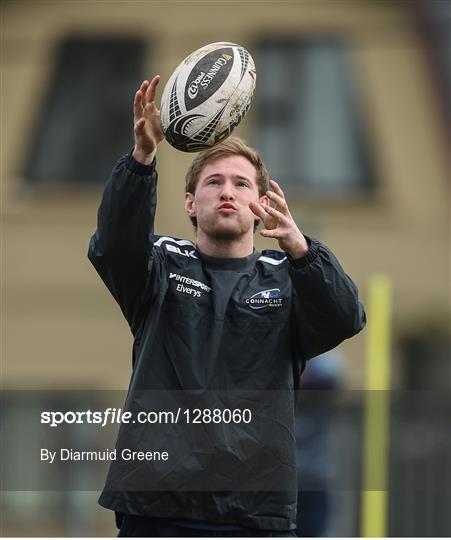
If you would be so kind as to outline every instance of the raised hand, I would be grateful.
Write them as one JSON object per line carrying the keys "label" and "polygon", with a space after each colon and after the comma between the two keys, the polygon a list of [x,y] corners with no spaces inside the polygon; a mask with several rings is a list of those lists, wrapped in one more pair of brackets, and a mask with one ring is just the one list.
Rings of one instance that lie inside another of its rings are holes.
{"label": "raised hand", "polygon": [[297,259],[303,256],[308,250],[308,245],[306,239],[297,226],[291,215],[282,190],[276,181],[270,179],[270,185],[274,191],[267,191],[266,195],[270,202],[274,203],[275,207],[258,203],[252,202],[249,206],[253,213],[260,218],[263,223],[265,228],[259,232],[264,237],[277,239],[280,247],[284,251],[290,254],[293,259]]}
{"label": "raised hand", "polygon": [[134,134],[135,144],[133,152],[133,157],[138,161],[147,164],[151,164],[156,152],[157,146],[164,137],[160,123],[160,112],[155,103],[156,88],[160,79],[159,74],[149,82],[145,79],[135,94],[133,109],[134,117]]}

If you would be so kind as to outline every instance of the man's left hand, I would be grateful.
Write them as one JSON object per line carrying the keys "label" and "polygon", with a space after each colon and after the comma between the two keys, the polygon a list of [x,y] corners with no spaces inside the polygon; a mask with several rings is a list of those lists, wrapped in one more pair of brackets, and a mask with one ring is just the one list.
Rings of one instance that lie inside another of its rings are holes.
{"label": "man's left hand", "polygon": [[308,244],[306,239],[297,226],[291,215],[282,190],[276,181],[270,179],[270,184],[274,191],[268,191],[266,194],[269,200],[274,203],[275,207],[270,206],[270,204],[265,205],[261,203],[250,203],[249,206],[253,213],[261,219],[265,228],[259,232],[264,237],[277,239],[281,249],[289,254],[293,259],[297,259],[305,255],[308,250]]}

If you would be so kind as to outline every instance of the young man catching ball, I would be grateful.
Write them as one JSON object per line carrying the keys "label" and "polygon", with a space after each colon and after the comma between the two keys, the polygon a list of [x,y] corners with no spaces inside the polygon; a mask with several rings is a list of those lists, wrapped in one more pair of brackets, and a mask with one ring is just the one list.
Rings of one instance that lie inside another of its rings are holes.
{"label": "young man catching ball", "polygon": [[[143,82],[134,99],[134,150],[118,162],[107,185],[99,211],[97,230],[91,240],[88,256],[123,311],[134,337],[133,371],[125,407],[133,411],[156,405],[155,396],[178,391],[203,400],[202,424],[185,426],[183,433],[171,424],[157,434],[144,425],[121,426],[117,445],[134,446],[133,450],[151,450],[157,446],[170,454],[169,464],[113,462],[99,503],[117,512],[120,523],[120,536],[292,536],[296,525],[296,476],[294,424],[295,392],[304,363],[362,330],[366,318],[356,288],[329,249],[320,242],[305,236],[294,222],[280,185],[269,177],[259,154],[238,138],[230,138],[196,156],[186,175],[185,209],[196,229],[196,243],[154,234],[157,177],[155,155],[163,136],[155,100],[159,77]],[[262,223],[261,235],[276,240],[280,250],[260,253],[253,248],[256,223]],[[249,411],[249,418],[242,416],[230,422],[224,413],[229,410]],[[193,410],[184,407],[182,413],[185,424]]]}

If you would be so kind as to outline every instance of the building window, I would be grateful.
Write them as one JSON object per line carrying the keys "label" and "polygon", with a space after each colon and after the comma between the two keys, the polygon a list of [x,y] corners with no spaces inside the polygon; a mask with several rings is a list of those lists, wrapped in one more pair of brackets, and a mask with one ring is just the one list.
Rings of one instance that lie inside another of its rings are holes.
{"label": "building window", "polygon": [[137,39],[72,37],[64,41],[59,47],[54,72],[34,133],[24,176],[31,182],[46,184],[72,182],[85,184],[103,182],[117,156],[127,151],[132,146],[132,106],[134,93],[142,79],[144,50],[144,44]]}
{"label": "building window", "polygon": [[272,41],[262,43],[258,49],[257,123],[256,144],[263,154],[271,175],[280,180],[287,190],[292,194],[346,198],[369,190],[374,184],[367,139],[362,119],[359,114],[358,98],[346,46],[333,40],[317,40],[304,41]]}

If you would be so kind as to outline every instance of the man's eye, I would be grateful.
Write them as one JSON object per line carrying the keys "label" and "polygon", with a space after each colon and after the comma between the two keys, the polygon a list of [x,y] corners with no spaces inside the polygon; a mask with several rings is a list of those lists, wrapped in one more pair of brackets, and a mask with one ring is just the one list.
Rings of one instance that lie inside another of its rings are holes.
{"label": "man's eye", "polygon": [[212,179],[208,181],[208,182],[209,185],[213,184],[214,185],[219,184],[219,180],[217,179]]}
{"label": "man's eye", "polygon": [[249,186],[248,182],[244,181],[240,181],[236,184],[240,187],[249,187]]}

